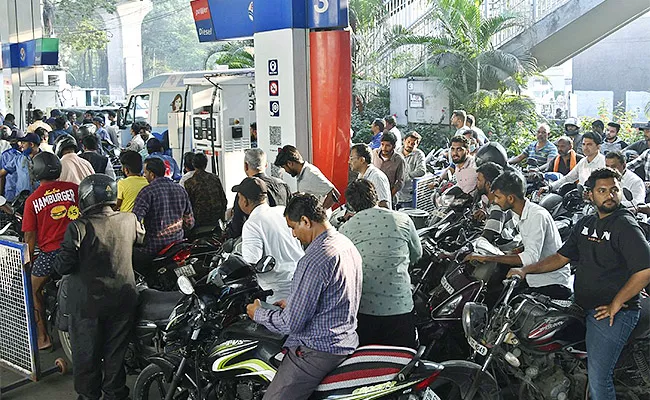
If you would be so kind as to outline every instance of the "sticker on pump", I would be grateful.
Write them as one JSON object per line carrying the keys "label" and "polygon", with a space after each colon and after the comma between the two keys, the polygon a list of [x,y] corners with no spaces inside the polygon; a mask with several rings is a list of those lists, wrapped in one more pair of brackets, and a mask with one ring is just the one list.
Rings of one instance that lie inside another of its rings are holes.
{"label": "sticker on pump", "polygon": [[279,101],[270,101],[270,116],[273,117],[279,117],[280,115],[280,105]]}
{"label": "sticker on pump", "polygon": [[271,75],[278,75],[278,60],[276,59],[270,59],[268,62],[268,74]]}
{"label": "sticker on pump", "polygon": [[277,80],[272,80],[270,81],[269,82],[269,95],[272,96],[279,96],[279,81]]}

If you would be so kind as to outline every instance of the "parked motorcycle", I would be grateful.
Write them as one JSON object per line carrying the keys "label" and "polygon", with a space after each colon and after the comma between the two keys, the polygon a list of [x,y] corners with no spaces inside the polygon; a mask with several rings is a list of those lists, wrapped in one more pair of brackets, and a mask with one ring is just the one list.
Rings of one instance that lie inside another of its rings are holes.
{"label": "parked motorcycle", "polygon": [[[282,347],[286,337],[274,333],[248,319],[244,314],[245,306],[256,298],[263,299],[272,293],[262,290],[257,284],[255,273],[265,273],[273,268],[273,259],[265,258],[252,267],[241,262],[236,266],[225,263],[214,270],[207,279],[207,284],[194,286],[187,277],[179,277],[178,284],[185,295],[174,310],[165,333],[167,344],[165,353],[151,359],[152,364],[145,368],[137,378],[133,393],[135,400],[148,399],[152,392],[168,400],[181,398],[199,400],[211,398],[244,399],[261,399],[267,386],[274,377],[283,358]],[[400,399],[439,399],[439,393],[463,395],[469,385],[468,377],[474,376],[479,369],[478,365],[464,361],[453,361],[441,364],[420,360],[424,347],[417,352],[410,349],[382,346],[366,346],[360,348],[324,379],[311,398],[316,399],[338,399],[342,398],[367,399],[389,398]],[[490,374],[481,374],[479,378],[480,399],[492,399],[497,390]],[[346,372],[358,369],[351,378]]]}
{"label": "parked motorcycle", "polygon": [[[503,387],[514,387],[518,389],[516,395],[522,399],[586,399],[587,384],[584,310],[570,301],[554,300],[542,295],[521,294],[513,297],[515,289],[522,279],[518,275],[504,281],[505,286],[497,305],[491,313],[484,304],[470,302],[465,305],[463,312],[463,326],[468,343],[474,350],[472,358],[482,360],[482,371],[492,370],[500,373],[496,377]],[[649,298],[644,298],[642,315],[638,327],[633,331],[614,371],[614,378],[617,390],[617,398],[641,399],[650,395],[650,371],[648,367],[650,360]],[[472,387],[469,394],[479,389]]]}

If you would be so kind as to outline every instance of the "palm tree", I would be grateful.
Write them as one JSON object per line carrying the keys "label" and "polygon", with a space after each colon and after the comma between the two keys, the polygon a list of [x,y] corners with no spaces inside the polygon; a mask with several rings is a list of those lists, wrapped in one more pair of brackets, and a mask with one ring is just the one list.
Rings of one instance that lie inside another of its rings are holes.
{"label": "palm tree", "polygon": [[205,69],[208,70],[218,65],[226,65],[230,68],[238,69],[245,68],[254,68],[254,50],[252,40],[244,40],[242,41],[230,41],[221,43],[214,49],[210,51],[204,62]]}
{"label": "palm tree", "polygon": [[432,15],[439,27],[437,34],[433,36],[420,36],[404,33],[394,39],[393,48],[409,45],[425,45],[429,56],[408,75],[420,75],[437,77],[445,85],[455,103],[464,104],[469,101],[472,94],[483,90],[506,89],[519,93],[525,86],[525,77],[537,73],[536,61],[531,56],[509,53],[496,48],[492,44],[492,40],[499,32],[521,26],[515,15],[505,14],[485,19],[481,13],[481,1],[467,0],[437,0]]}

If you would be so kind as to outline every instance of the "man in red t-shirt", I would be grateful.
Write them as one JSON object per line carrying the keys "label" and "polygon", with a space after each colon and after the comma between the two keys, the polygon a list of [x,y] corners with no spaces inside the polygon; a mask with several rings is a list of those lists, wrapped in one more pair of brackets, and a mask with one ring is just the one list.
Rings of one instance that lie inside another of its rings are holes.
{"label": "man in red t-shirt", "polygon": [[[40,186],[26,199],[22,227],[29,250],[30,259],[32,263],[32,275],[31,279],[34,304],[34,312],[37,325],[38,345],[40,351],[52,347],[51,339],[47,333],[45,322],[44,304],[42,290],[45,284],[49,280],[55,257],[58,252],[69,222],[79,217],[78,201],[77,197],[78,185],[73,183],[57,181],[61,173],[61,164],[59,159],[56,155],[46,152],[42,152],[33,158],[33,172],[35,180],[40,180]],[[37,244],[40,250],[39,256],[34,260],[34,250]]]}

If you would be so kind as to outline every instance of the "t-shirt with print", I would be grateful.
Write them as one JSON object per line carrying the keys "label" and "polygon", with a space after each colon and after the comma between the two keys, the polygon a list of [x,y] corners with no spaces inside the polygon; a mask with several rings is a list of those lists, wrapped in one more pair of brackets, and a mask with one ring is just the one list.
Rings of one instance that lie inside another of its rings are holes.
{"label": "t-shirt with print", "polygon": [[22,231],[27,232],[37,232],[37,243],[41,251],[50,252],[59,249],[69,222],[77,219],[80,214],[77,197],[78,185],[68,182],[56,181],[41,184],[26,200],[22,225]]}
{"label": "t-shirt with print", "polygon": [[117,182],[118,190],[118,194],[117,196],[118,200],[122,200],[120,207],[120,212],[131,212],[134,206],[136,197],[143,188],[148,185],[147,179],[142,176],[129,176],[124,179],[122,179]]}

